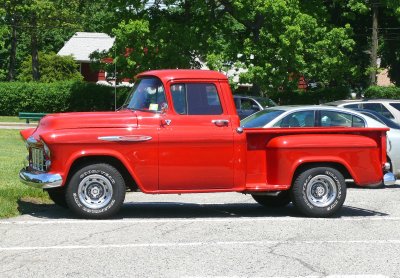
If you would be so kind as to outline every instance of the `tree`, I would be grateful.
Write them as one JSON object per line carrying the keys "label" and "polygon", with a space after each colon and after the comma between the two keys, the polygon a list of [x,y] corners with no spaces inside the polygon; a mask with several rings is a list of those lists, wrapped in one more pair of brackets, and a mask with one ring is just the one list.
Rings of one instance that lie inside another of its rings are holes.
{"label": "tree", "polygon": [[112,30],[112,35],[116,37],[116,43],[112,52],[94,56],[95,60],[100,61],[102,57],[117,55],[117,68],[124,69],[123,75],[131,77],[138,72],[148,69],[163,68],[196,68],[201,66],[200,61],[204,62],[212,69],[223,70],[235,65],[248,69],[247,73],[241,74],[241,82],[250,82],[262,91],[281,88],[291,88],[296,86],[298,78],[303,75],[317,79],[327,84],[333,83],[340,84],[348,82],[353,73],[348,57],[353,49],[355,42],[351,37],[352,31],[348,25],[336,27],[325,19],[328,15],[327,9],[317,9],[313,6],[303,5],[303,2],[296,0],[225,0],[187,1],[170,0],[165,1],[123,1],[114,3],[121,6],[114,8],[121,12],[118,16],[121,20],[117,27]]}
{"label": "tree", "polygon": [[8,80],[14,80],[17,74],[16,70],[22,58],[26,57],[27,51],[32,57],[32,75],[34,80],[40,80],[39,61],[39,50],[42,48],[51,48],[48,50],[55,51],[55,42],[63,43],[67,36],[71,36],[71,30],[77,28],[76,20],[79,15],[78,7],[80,0],[71,0],[67,2],[62,0],[0,0],[5,14],[1,19],[8,30],[8,37],[5,41],[9,54]]}
{"label": "tree", "polygon": [[297,86],[297,79],[302,75],[316,79],[327,84],[332,83],[339,84],[344,83],[351,73],[351,67],[347,58],[348,54],[352,51],[355,42],[350,38],[351,31],[348,26],[342,27],[334,27],[326,22],[327,12],[323,9],[316,9],[317,5],[310,9],[299,1],[287,1],[283,0],[273,1],[259,1],[242,0],[230,1],[224,0],[222,9],[235,20],[243,26],[239,31],[238,35],[239,39],[235,40],[236,47],[233,48],[241,51],[241,63],[250,70],[242,76],[243,81],[258,84],[261,90],[284,88],[292,88]]}
{"label": "tree", "polygon": [[[360,39],[355,38],[357,42],[357,46],[356,50],[360,53],[369,53],[369,66],[365,66],[365,73],[369,75],[369,84],[376,84],[376,74],[378,70],[377,59],[380,56],[384,62],[380,66],[389,66],[389,73],[392,79],[395,79],[396,71],[394,68],[398,69],[396,54],[392,52],[395,49],[390,41],[399,40],[394,37],[398,26],[400,17],[400,4],[398,0],[351,0],[345,1],[335,0],[331,1],[342,7],[345,12],[336,14],[337,18],[347,19],[351,21],[352,28],[357,31],[355,33]],[[353,61],[354,65],[358,61]]]}
{"label": "tree", "polygon": [[[41,82],[49,83],[51,82],[67,80],[83,80],[83,78],[79,71],[78,66],[74,60],[73,56],[60,56],[53,53],[40,53],[41,61],[39,69],[41,73]],[[22,64],[22,68],[21,73],[17,78],[21,81],[36,81],[32,75],[32,57],[28,57]]]}
{"label": "tree", "polygon": [[[4,80],[6,79],[6,75],[7,73],[5,69],[8,59],[6,59],[8,52],[5,41],[9,34],[9,29],[8,27],[4,25],[0,25],[0,80]],[[0,18],[4,18],[5,16],[5,10],[1,8],[0,9]]]}

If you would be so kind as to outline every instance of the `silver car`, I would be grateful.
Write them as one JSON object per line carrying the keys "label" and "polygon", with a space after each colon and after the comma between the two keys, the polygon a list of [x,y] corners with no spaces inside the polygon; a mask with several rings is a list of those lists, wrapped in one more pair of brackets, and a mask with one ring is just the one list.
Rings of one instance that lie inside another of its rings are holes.
{"label": "silver car", "polygon": [[[370,117],[355,111],[348,109],[329,106],[315,105],[313,106],[278,106],[260,111],[246,118],[241,121],[241,126],[247,128],[253,128],[262,127],[266,128],[295,127],[387,127],[386,125]],[[391,164],[393,173],[400,178],[400,130],[392,128],[387,133],[387,152],[388,160]]]}
{"label": "silver car", "polygon": [[342,100],[326,103],[326,105],[330,105],[340,107],[354,109],[366,109],[375,111],[388,118],[400,124],[400,100],[390,99],[359,99],[357,100]]}

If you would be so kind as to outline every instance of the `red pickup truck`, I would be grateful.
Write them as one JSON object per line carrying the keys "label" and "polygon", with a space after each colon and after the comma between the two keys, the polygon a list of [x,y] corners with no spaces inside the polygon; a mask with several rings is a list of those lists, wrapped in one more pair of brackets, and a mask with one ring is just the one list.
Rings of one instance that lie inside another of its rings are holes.
{"label": "red pickup truck", "polygon": [[190,70],[157,70],[142,73],[138,75],[131,94],[119,111],[52,114],[43,118],[36,129],[28,129],[20,132],[29,149],[28,165],[19,172],[20,179],[26,184],[45,189],[55,203],[69,208],[81,217],[90,218],[103,218],[113,216],[123,204],[126,189],[153,194],[212,192],[237,192],[252,195],[256,202],[268,207],[284,206],[292,202],[303,214],[313,217],[327,217],[338,211],[343,205],[346,195],[346,179],[352,179],[360,186],[382,183],[384,175],[386,184],[394,183],[393,175],[388,171],[390,166],[386,161],[386,128],[301,128],[241,129],[226,75],[212,71]]}

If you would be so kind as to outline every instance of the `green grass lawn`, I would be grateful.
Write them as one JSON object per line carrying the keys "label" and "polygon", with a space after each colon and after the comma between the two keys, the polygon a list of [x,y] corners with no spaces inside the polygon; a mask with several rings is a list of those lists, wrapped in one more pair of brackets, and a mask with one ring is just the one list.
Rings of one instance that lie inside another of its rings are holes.
{"label": "green grass lawn", "polygon": [[0,116],[0,122],[15,122],[22,123],[26,121],[22,119],[22,120],[20,119],[16,116]]}
{"label": "green grass lawn", "polygon": [[[0,116],[0,123],[3,122],[13,122],[20,123],[24,123],[27,121],[24,119],[19,119],[18,116]],[[30,120],[31,123],[35,123],[39,121],[34,120]]]}
{"label": "green grass lawn", "polygon": [[22,168],[27,155],[27,151],[24,143],[19,134],[18,130],[1,129],[0,132],[0,218],[10,217],[19,215],[21,210],[19,203],[22,201],[36,203],[48,203],[50,202],[46,193],[39,189],[32,188],[21,183],[18,176],[19,170]]}

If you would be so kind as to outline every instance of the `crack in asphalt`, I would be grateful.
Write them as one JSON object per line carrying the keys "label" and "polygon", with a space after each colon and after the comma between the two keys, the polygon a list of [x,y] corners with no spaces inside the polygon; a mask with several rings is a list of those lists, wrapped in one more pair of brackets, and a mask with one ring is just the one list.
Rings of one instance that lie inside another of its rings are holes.
{"label": "crack in asphalt", "polygon": [[320,271],[316,269],[315,268],[315,267],[304,261],[299,258],[295,257],[294,255],[292,256],[281,254],[279,254],[277,249],[283,245],[295,239],[295,237],[293,237],[284,242],[277,242],[277,243],[270,246],[269,249],[272,251],[268,252],[273,255],[287,259],[291,261],[293,261],[293,260],[297,262],[308,270],[313,274],[324,277],[328,275],[329,274],[324,271]]}

